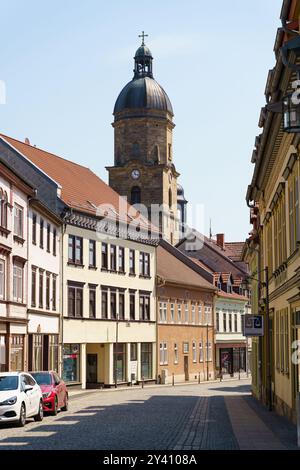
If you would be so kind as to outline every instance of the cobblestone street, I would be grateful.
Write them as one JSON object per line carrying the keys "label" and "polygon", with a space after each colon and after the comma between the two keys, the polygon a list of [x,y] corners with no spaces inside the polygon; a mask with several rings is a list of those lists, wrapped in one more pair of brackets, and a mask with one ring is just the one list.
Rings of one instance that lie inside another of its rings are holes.
{"label": "cobblestone street", "polygon": [[60,412],[56,417],[46,416],[41,424],[30,419],[24,429],[8,426],[0,427],[0,449],[105,449],[109,450],[152,449],[187,450],[212,449],[296,449],[296,428],[285,419],[267,411],[251,397],[249,380],[219,382],[218,383],[152,387],[141,389],[92,391],[84,394],[74,394],[71,399],[69,412]]}

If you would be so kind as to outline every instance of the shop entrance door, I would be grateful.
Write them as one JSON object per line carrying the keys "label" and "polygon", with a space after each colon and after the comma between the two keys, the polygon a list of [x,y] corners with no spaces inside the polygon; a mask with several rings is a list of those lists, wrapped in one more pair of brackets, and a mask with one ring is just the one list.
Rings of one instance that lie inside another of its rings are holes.
{"label": "shop entrance door", "polygon": [[97,383],[97,354],[87,354],[87,358],[86,377],[86,382],[89,383]]}

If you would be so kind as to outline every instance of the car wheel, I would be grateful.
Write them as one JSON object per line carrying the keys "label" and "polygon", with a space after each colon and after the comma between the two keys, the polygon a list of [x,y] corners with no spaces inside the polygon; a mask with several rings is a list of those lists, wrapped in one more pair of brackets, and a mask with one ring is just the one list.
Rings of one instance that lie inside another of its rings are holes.
{"label": "car wheel", "polygon": [[38,413],[35,417],[34,415],[34,420],[37,421],[42,421],[43,419],[43,404],[42,399],[39,404],[39,408]]}
{"label": "car wheel", "polygon": [[63,411],[68,411],[68,406],[69,408],[68,401],[68,396],[66,393],[64,405],[65,406],[61,407],[62,412]]}
{"label": "car wheel", "polygon": [[53,410],[51,414],[54,416],[56,416],[58,411],[58,400],[56,396],[54,400]]}
{"label": "car wheel", "polygon": [[18,422],[18,426],[20,427],[24,427],[26,423],[26,410],[25,405],[26,404],[22,403],[20,411],[20,416]]}

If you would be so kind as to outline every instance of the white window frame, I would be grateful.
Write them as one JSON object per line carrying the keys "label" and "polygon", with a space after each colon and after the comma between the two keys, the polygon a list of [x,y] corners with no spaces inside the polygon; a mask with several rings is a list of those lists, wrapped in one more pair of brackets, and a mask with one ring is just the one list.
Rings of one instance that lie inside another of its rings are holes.
{"label": "white window frame", "polygon": [[160,365],[167,365],[168,363],[168,357],[167,342],[161,342],[160,345]]}
{"label": "white window frame", "polygon": [[189,323],[189,307],[188,303],[185,303],[184,306],[184,323],[187,324]]}
{"label": "white window frame", "polygon": [[171,323],[174,323],[175,321],[175,305],[173,301],[171,304],[170,302],[170,319]]}
{"label": "white window frame", "polygon": [[15,263],[13,266],[13,298],[15,302],[22,303],[23,301],[23,275],[24,273],[23,266],[19,264]]}
{"label": "white window frame", "polygon": [[181,324],[182,320],[182,304],[181,302],[177,304],[177,313],[178,323]]}
{"label": "white window frame", "polygon": [[196,363],[197,361],[197,356],[196,341],[192,341],[192,353],[193,363]]}
{"label": "white window frame", "polygon": [[174,343],[174,364],[178,364],[179,362],[178,344],[179,343]]}
{"label": "white window frame", "polygon": [[17,237],[23,238],[24,228],[24,208],[18,204],[16,202],[14,205],[14,235],[19,236]]}
{"label": "white window frame", "polygon": [[191,320],[192,324],[196,324],[196,306],[194,302],[193,302],[191,306]]}

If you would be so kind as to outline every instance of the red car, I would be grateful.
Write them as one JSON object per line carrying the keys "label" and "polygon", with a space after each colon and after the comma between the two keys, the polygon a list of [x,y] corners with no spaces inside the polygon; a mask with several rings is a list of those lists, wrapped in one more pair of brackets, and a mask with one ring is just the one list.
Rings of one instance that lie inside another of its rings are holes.
{"label": "red car", "polygon": [[44,412],[49,412],[53,415],[56,415],[59,409],[63,411],[68,411],[68,392],[65,384],[63,380],[59,377],[57,373],[53,371],[42,371],[40,372],[31,372],[31,374],[34,378],[40,387],[42,391],[43,399],[43,406]]}

